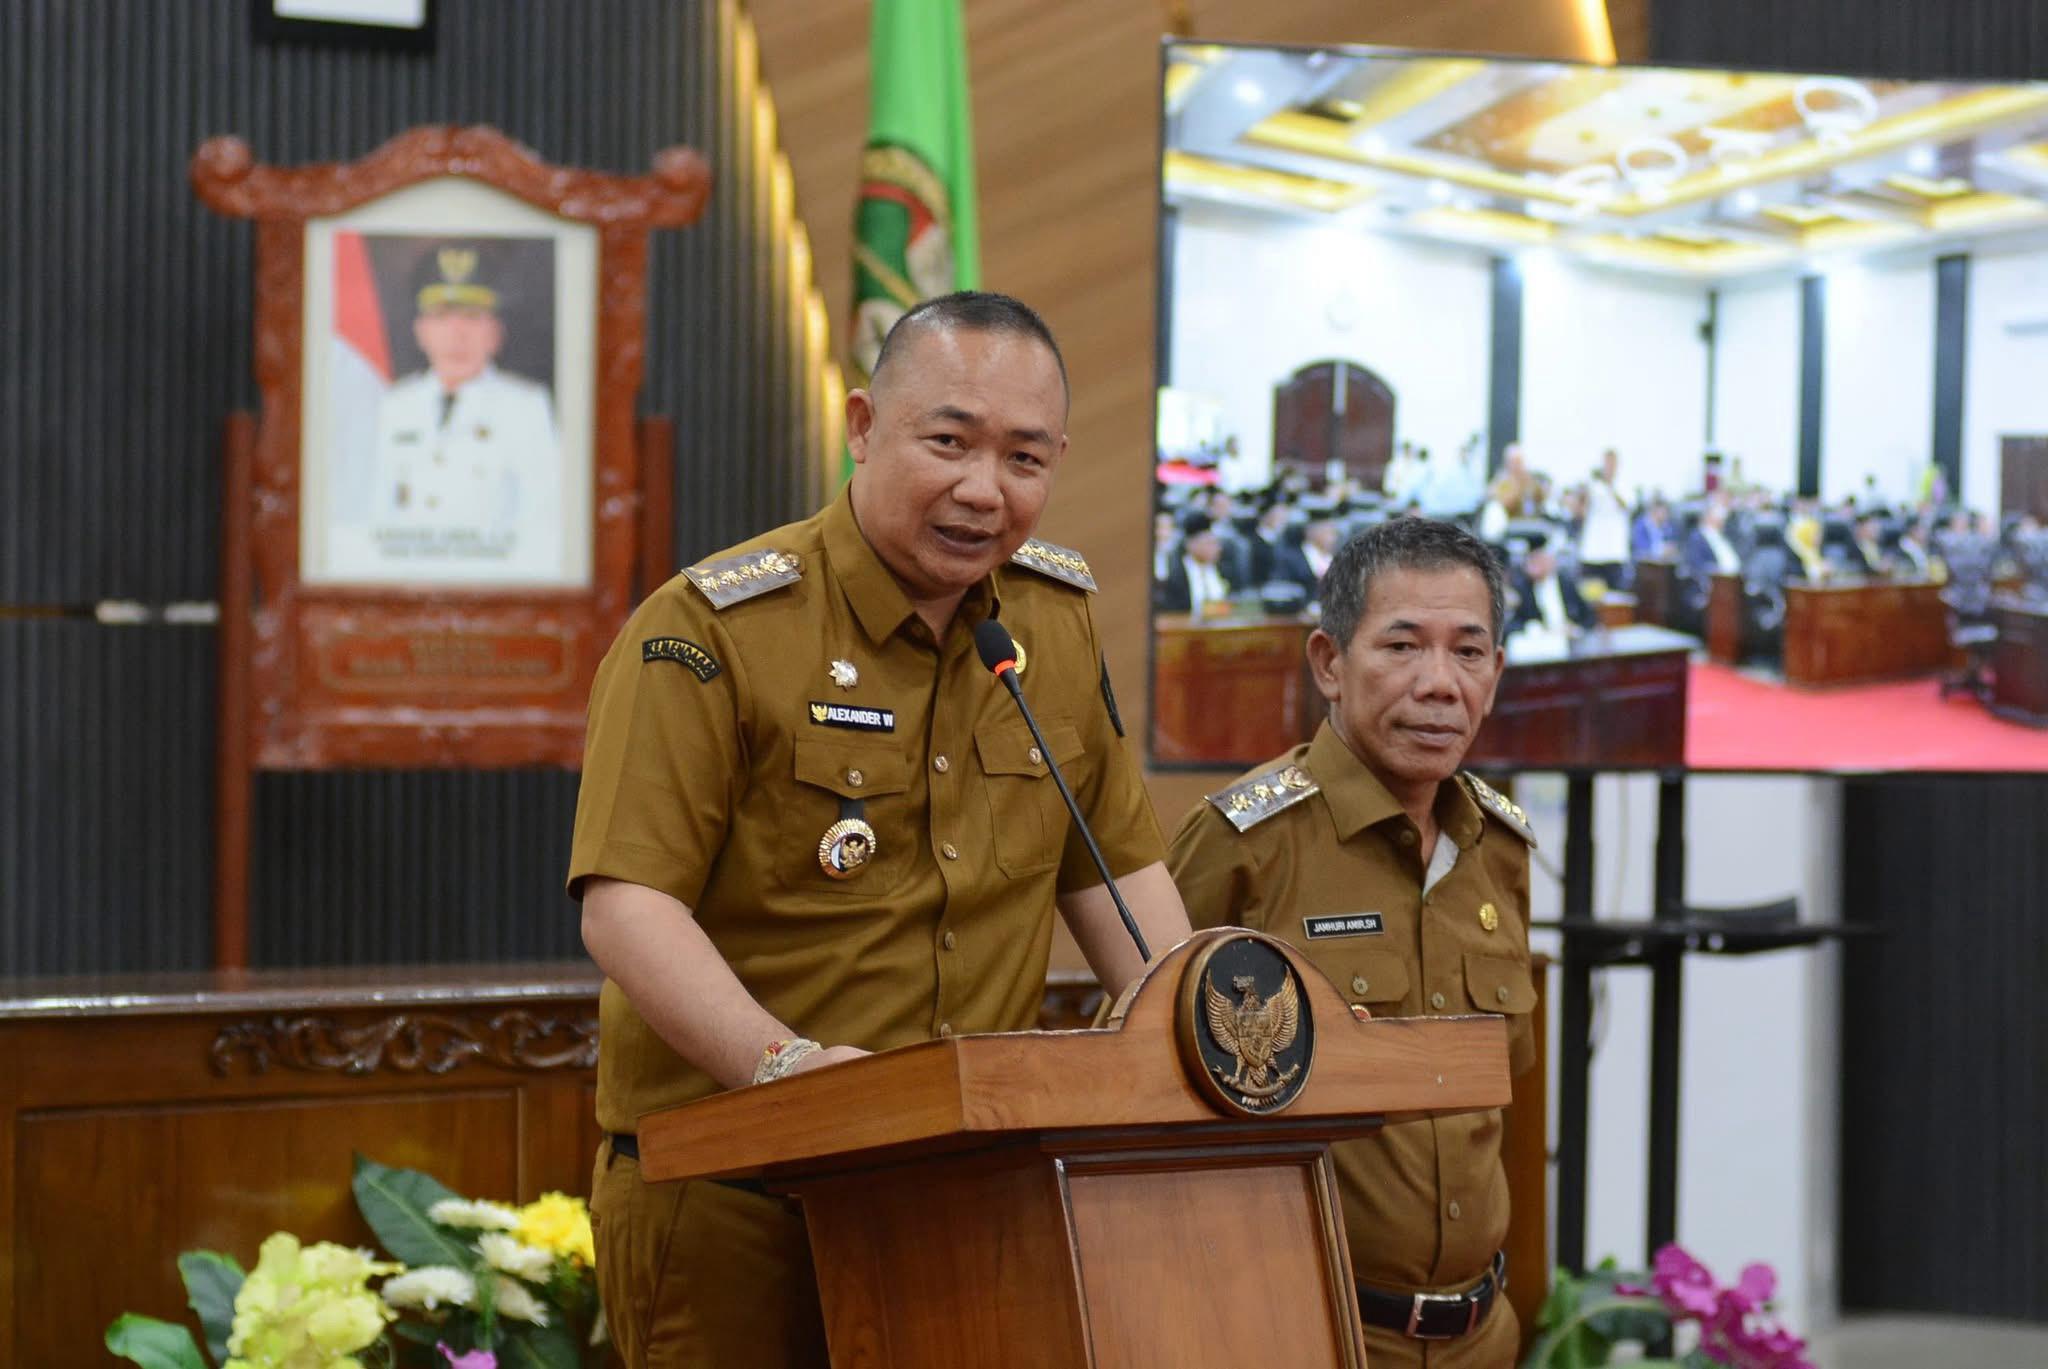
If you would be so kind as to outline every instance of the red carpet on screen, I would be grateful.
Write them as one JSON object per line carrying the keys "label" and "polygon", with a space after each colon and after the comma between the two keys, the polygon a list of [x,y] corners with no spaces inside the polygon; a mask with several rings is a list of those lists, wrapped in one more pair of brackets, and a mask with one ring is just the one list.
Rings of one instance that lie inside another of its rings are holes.
{"label": "red carpet on screen", "polygon": [[1687,762],[1692,769],[1855,771],[2048,771],[2048,731],[1998,719],[1974,699],[1958,694],[1942,701],[1935,678],[1823,689],[1794,688],[1719,665],[1695,660],[1688,682]]}

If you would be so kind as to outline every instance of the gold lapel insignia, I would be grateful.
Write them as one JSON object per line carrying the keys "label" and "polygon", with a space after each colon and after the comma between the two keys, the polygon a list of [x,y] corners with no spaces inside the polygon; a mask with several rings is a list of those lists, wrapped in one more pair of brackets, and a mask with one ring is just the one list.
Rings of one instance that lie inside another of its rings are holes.
{"label": "gold lapel insignia", "polygon": [[818,860],[825,874],[833,879],[846,880],[860,874],[877,853],[876,836],[871,826],[861,819],[849,818],[836,822],[826,830],[818,846]]}
{"label": "gold lapel insignia", "polygon": [[767,548],[689,567],[683,573],[709,601],[715,609],[723,609],[794,582],[801,578],[801,561],[796,555]]}
{"label": "gold lapel insignia", "polygon": [[1537,843],[1526,813],[1514,802],[1468,772],[1460,771],[1458,777],[1474,800],[1479,806],[1517,834],[1533,848]]}
{"label": "gold lapel insignia", "polygon": [[1478,913],[1478,919],[1484,931],[1491,933],[1496,930],[1499,924],[1498,912],[1494,904],[1490,902],[1481,903]]}
{"label": "gold lapel insignia", "polygon": [[834,659],[829,666],[832,683],[843,689],[851,689],[857,686],[860,678],[857,669],[849,660]]}
{"label": "gold lapel insignia", "polygon": [[1021,675],[1027,669],[1028,659],[1024,644],[1013,635],[1012,639],[1016,672]]}
{"label": "gold lapel insignia", "polygon": [[1097,591],[1097,583],[1085,559],[1072,550],[1034,538],[1026,541],[1010,559],[1012,564],[1022,566],[1085,591]]}
{"label": "gold lapel insignia", "polygon": [[1242,780],[1207,798],[1240,833],[1318,792],[1320,787],[1302,766],[1290,764]]}

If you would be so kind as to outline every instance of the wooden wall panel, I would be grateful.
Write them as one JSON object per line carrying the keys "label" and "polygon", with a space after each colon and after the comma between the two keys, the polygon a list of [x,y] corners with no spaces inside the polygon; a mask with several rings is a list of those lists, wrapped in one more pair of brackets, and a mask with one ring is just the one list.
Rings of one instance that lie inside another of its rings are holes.
{"label": "wooden wall panel", "polygon": [[124,1309],[175,1319],[186,1305],[174,1261],[185,1248],[220,1248],[250,1267],[262,1240],[275,1229],[355,1245],[374,1244],[350,1193],[353,1154],[431,1173],[465,1195],[524,1202],[550,1189],[585,1195],[597,1142],[592,1095],[598,978],[584,963],[403,972],[364,971],[11,982],[0,996],[0,1366],[98,1364],[103,1328]]}
{"label": "wooden wall panel", "polygon": [[[1122,711],[1134,742],[1146,729],[1147,551],[1154,347],[1159,46],[1173,9],[1187,12],[1196,39],[1308,43],[1346,42],[1562,57],[1602,57],[1609,39],[1600,7],[1569,0],[1195,0],[1183,5],[1042,0],[965,0],[982,212],[984,285],[1018,295],[1043,311],[1061,340],[1075,387],[1071,450],[1041,532],[1088,555],[1103,588],[1096,604]],[[766,76],[836,341],[842,344],[849,291],[851,223],[866,124],[868,5],[819,6],[807,0],[748,0]],[[1153,799],[1168,828],[1220,775],[1155,775]]]}

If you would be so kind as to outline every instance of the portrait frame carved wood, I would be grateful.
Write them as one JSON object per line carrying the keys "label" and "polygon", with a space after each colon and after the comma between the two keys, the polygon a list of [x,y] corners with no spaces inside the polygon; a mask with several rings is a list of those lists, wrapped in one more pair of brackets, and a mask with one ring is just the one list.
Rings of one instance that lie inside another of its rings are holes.
{"label": "portrait frame carved wood", "polygon": [[[215,960],[224,967],[246,964],[249,802],[255,770],[573,768],[580,764],[587,699],[597,665],[636,601],[668,574],[672,425],[635,417],[645,354],[648,234],[696,222],[711,192],[711,168],[698,152],[678,145],[657,152],[646,175],[624,176],[553,164],[491,126],[415,127],[355,161],[287,167],[261,164],[240,137],[214,137],[197,148],[188,169],[197,198],[221,216],[255,223],[254,364],[261,414],[228,416],[225,445]],[[302,519],[306,503],[307,405],[308,231],[429,183],[476,184],[595,239],[594,316],[583,355],[592,371],[577,412],[588,416],[588,520],[564,538],[589,537],[564,585],[308,581],[302,561]]]}

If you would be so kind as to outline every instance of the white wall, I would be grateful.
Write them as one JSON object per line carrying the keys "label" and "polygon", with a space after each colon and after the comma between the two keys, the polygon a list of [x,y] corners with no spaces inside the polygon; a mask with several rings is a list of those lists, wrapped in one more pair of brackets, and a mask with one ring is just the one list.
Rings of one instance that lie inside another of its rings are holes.
{"label": "white wall", "polygon": [[1904,260],[1847,264],[1826,272],[1821,477],[1821,495],[1829,501],[1860,490],[1866,473],[1875,474],[1879,492],[1890,501],[1910,498],[1932,453],[1935,328],[1935,273],[1930,259],[1917,256]]}
{"label": "white wall", "polygon": [[1632,499],[1638,489],[1684,490],[1698,488],[1705,419],[1705,349],[1698,332],[1705,310],[1705,290],[1699,285],[1581,266],[1546,251],[1523,255],[1523,324],[1520,437],[1533,467],[1548,472],[1559,485],[1582,482],[1597,465],[1601,450],[1612,445],[1619,451],[1622,490]]}
{"label": "white wall", "polygon": [[[1787,951],[1747,957],[1689,956],[1685,962],[1677,1238],[1728,1282],[1751,1260],[1770,1262],[1779,1272],[1781,1309],[1788,1324],[1808,1334],[1836,1320],[1835,1238],[1838,1155],[1837,960],[1832,952]],[[1688,902],[1728,906],[1798,895],[1806,920],[1839,921],[1839,788],[1835,781],[1799,778],[1690,778],[1687,791]],[[1647,970],[1615,970],[1596,975],[1595,1042],[1590,1088],[1587,1256],[1594,1261],[1610,1254],[1630,1268],[1645,1262],[1650,994]],[[1595,907],[1604,916],[1642,917],[1650,913],[1658,787],[1653,777],[1605,777],[1595,782]],[[1546,775],[1522,777],[1515,797],[1530,812],[1553,876],[1562,858],[1565,781]],[[1561,893],[1555,879],[1537,872],[1532,889],[1536,917],[1556,917]],[[1552,993],[1552,1084],[1561,1054],[1557,997]],[[1555,936],[1538,932],[1537,941],[1555,953]]]}
{"label": "white wall", "polygon": [[1780,491],[1797,487],[1801,317],[1801,288],[1795,276],[1728,282],[1720,287],[1717,319],[1714,447],[1740,462],[1743,480]]}
{"label": "white wall", "polygon": [[[1974,509],[1996,512],[2000,496],[2000,435],[2048,435],[2048,252],[2037,247],[2029,252],[1974,252],[1969,285],[1961,497]],[[2033,321],[2041,329],[2025,335],[2011,334],[2009,324],[2023,320]]]}
{"label": "white wall", "polygon": [[1306,223],[1197,203],[1182,207],[1175,236],[1170,385],[1215,397],[1223,405],[1225,431],[1238,436],[1240,456],[1224,468],[1224,482],[1234,488],[1263,484],[1270,474],[1274,385],[1307,363],[1329,359],[1352,360],[1379,374],[1394,392],[1397,439],[1415,441],[1435,454],[1453,455],[1467,436],[1486,429],[1490,311],[1490,266],[1486,254],[1461,248],[1425,245],[1339,225]]}

